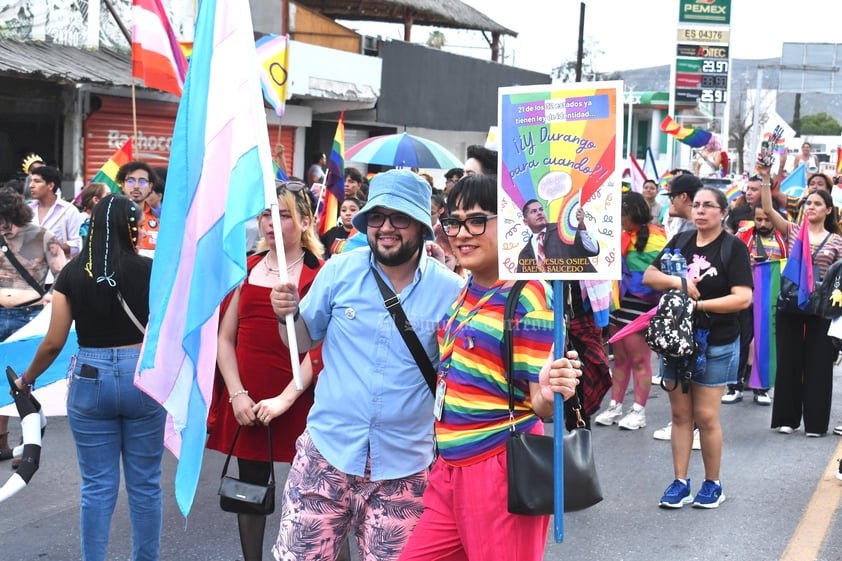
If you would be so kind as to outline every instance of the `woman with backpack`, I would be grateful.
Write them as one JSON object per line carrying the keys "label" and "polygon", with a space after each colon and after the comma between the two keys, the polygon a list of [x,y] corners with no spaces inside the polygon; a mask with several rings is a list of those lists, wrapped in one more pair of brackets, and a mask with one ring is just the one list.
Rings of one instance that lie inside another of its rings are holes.
{"label": "woman with backpack", "polygon": [[[783,434],[790,434],[799,429],[803,415],[805,433],[809,437],[822,437],[828,430],[831,406],[833,367],[837,352],[827,334],[830,321],[817,315],[779,310],[776,319],[777,365],[771,427]],[[835,208],[830,193],[820,188],[809,193],[805,199],[803,223],[790,222],[773,209],[770,168],[757,163],[761,174],[761,204],[775,228],[785,236],[791,260],[795,257],[791,252],[802,228],[807,228],[813,269],[814,287],[823,279],[829,267],[842,256],[842,243]]]}
{"label": "woman with backpack", "polygon": [[[661,272],[661,254],[645,271],[643,283],[656,290],[684,289],[695,304],[695,338],[704,350],[701,356],[693,356],[687,366],[674,359],[663,359],[662,376],[664,387],[673,387],[669,394],[672,417],[672,453],[675,479],[667,488],[659,503],[662,508],[678,508],[691,503],[698,508],[717,508],[725,499],[719,476],[723,442],[720,418],[721,399],[727,384],[736,382],[739,359],[739,327],[738,312],[750,306],[752,295],[752,273],[747,247],[723,229],[723,221],[729,208],[724,192],[715,188],[703,187],[696,192],[692,205],[692,218],[697,230],[674,236],[666,247],[671,251],[678,248],[687,261],[687,279]],[[694,499],[688,475],[694,425],[699,427],[704,469],[704,480]],[[691,380],[685,389],[680,382],[689,368],[693,370]]]}

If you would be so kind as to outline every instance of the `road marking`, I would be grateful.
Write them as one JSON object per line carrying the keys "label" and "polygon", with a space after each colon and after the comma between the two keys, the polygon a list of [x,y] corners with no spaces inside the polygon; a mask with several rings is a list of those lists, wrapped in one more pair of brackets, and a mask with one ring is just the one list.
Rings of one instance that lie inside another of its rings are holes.
{"label": "road marking", "polygon": [[842,482],[836,479],[839,463],[839,458],[842,458],[842,438],[836,449],[818,483],[801,519],[779,561],[802,561],[806,559],[818,559],[822,545],[824,541],[834,514],[842,500]]}

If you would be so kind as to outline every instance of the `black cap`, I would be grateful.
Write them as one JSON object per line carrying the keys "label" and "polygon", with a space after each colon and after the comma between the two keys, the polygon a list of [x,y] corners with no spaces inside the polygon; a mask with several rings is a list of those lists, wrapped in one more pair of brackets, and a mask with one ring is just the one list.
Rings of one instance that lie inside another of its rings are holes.
{"label": "black cap", "polygon": [[697,191],[703,187],[703,185],[700,179],[694,175],[690,174],[684,174],[677,177],[671,182],[670,189],[670,194],[688,193],[692,196]]}

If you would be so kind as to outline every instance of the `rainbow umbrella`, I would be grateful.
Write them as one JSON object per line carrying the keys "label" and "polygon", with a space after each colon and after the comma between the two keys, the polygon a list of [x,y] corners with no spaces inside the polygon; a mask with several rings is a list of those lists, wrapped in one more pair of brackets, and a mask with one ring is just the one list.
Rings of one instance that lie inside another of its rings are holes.
{"label": "rainbow umbrella", "polygon": [[346,161],[397,167],[402,168],[414,167],[419,168],[446,169],[457,167],[462,168],[464,163],[442,146],[436,142],[406,133],[372,137],[363,141],[346,150],[345,155]]}

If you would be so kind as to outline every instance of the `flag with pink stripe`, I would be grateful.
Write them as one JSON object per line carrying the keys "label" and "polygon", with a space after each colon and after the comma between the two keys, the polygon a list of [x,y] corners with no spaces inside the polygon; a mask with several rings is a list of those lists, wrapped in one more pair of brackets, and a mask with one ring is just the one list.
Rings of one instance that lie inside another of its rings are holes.
{"label": "flag with pink stripe", "polygon": [[180,96],[182,92],[188,64],[160,0],[133,0],[132,55],[132,76],[143,80],[146,87],[158,89]]}
{"label": "flag with pink stripe", "polygon": [[201,466],[206,433],[206,420],[216,361],[219,304],[246,276],[245,223],[265,208],[274,195],[274,180],[249,5],[235,0],[202,0],[197,18],[193,54],[174,129],[167,186],[167,203],[164,207],[151,278],[149,323],[135,384],[164,405],[169,414],[165,439],[167,447],[179,458],[174,492],[181,511],[187,516],[192,505]]}

